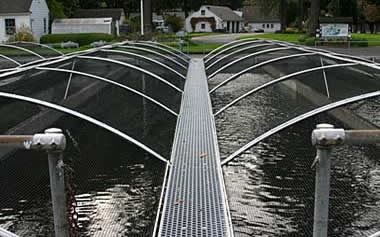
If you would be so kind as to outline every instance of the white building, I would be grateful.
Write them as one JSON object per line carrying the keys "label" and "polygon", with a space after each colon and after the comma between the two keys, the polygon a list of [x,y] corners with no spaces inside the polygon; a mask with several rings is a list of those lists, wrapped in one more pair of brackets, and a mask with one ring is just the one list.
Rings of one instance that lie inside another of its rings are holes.
{"label": "white building", "polygon": [[238,15],[231,9],[227,7],[218,6],[204,5],[198,10],[200,11],[195,12],[188,17],[185,22],[185,30],[188,32],[205,32],[222,31],[234,33],[240,32],[243,28],[243,18]]}
{"label": "white building", "polygon": [[81,33],[103,33],[112,34],[112,18],[70,18],[66,19],[54,19],[52,26],[52,34],[58,34]]}
{"label": "white building", "polygon": [[103,8],[101,9],[79,9],[74,12],[73,17],[74,18],[112,18],[112,33],[117,36],[120,36],[120,27],[124,22],[126,18],[125,14],[124,9],[120,8]]}
{"label": "white building", "polygon": [[243,16],[245,20],[245,29],[250,32],[258,32],[273,33],[281,30],[281,23],[279,18],[277,14],[277,11],[273,10],[273,12],[268,15],[264,15],[264,10],[259,6],[254,5],[256,6],[244,6],[243,9]]}
{"label": "white building", "polygon": [[49,10],[47,4],[45,0],[0,0],[0,42],[4,42],[8,40],[10,36],[14,35],[20,26],[25,26],[31,29],[36,40],[40,41],[39,40],[41,36],[48,33],[49,19]]}

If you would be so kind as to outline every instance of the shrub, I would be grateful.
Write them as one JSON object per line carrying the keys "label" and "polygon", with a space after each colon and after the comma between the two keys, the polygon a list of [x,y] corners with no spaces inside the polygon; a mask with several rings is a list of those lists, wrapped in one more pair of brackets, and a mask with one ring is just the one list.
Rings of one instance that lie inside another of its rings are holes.
{"label": "shrub", "polygon": [[21,41],[30,42],[34,42],[35,40],[33,34],[33,33],[30,28],[25,25],[21,25],[21,26],[17,28],[16,33],[7,40],[10,42]]}
{"label": "shrub", "polygon": [[181,30],[184,26],[184,19],[182,17],[173,15],[168,15],[165,20],[165,24],[169,26],[174,33],[175,31],[175,33]]}
{"label": "shrub", "polygon": [[113,40],[113,36],[111,34],[97,33],[77,33],[75,34],[54,34],[46,35],[42,36],[40,40],[42,44],[51,44],[65,42],[70,41],[74,42],[79,43],[80,46],[89,45],[94,42],[99,41],[104,41],[108,42]]}
{"label": "shrub", "polygon": [[310,37],[305,40],[305,45],[308,46],[314,46],[315,44],[316,38],[314,37]]}

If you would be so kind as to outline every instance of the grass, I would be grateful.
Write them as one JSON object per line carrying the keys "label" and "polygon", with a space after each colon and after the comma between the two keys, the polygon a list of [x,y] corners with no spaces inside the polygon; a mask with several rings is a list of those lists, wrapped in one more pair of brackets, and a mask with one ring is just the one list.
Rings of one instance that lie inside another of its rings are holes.
{"label": "grass", "polygon": [[240,37],[238,38],[239,40],[243,39],[258,38],[263,39],[267,39],[278,40],[288,42],[293,42],[291,43],[297,42],[299,37],[303,35],[304,34],[290,34],[272,33],[265,33],[267,34],[253,35]]}
{"label": "grass", "polygon": [[209,36],[214,35],[219,35],[224,33],[212,32],[202,32],[200,33],[190,33],[189,32],[188,37],[192,38],[197,37]]}
{"label": "grass", "polygon": [[[272,33],[265,33],[267,34],[255,35],[239,37],[238,39],[248,39],[252,38],[269,39],[278,40],[287,42],[296,43],[300,37],[304,35],[299,33],[293,34]],[[368,33],[362,34],[355,33],[351,35],[355,41],[360,40],[368,41],[369,46],[380,46],[380,34],[366,34]]]}

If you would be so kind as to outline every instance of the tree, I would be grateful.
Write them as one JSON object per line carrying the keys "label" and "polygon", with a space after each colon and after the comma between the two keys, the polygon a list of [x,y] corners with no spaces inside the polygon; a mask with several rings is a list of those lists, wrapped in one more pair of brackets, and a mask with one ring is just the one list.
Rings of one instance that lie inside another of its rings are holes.
{"label": "tree", "polygon": [[49,9],[50,13],[50,17],[51,21],[57,18],[64,18],[66,17],[64,13],[64,8],[62,3],[57,1],[58,0],[48,0],[47,2]]}
{"label": "tree", "polygon": [[281,31],[285,31],[287,27],[287,0],[281,0],[280,5],[280,13],[281,27]]}
{"label": "tree", "polygon": [[380,4],[376,4],[375,0],[371,1],[365,0],[362,1],[362,6],[363,8],[366,21],[369,23],[371,33],[375,33],[376,32],[375,25],[376,23],[380,22]]}
{"label": "tree", "polygon": [[298,16],[297,23],[298,29],[300,32],[303,31],[304,12],[304,0],[298,0]]}
{"label": "tree", "polygon": [[311,5],[311,9],[310,26],[308,31],[309,35],[314,36],[316,32],[316,29],[319,28],[319,24],[320,8],[320,1],[322,0],[312,0]]}
{"label": "tree", "polygon": [[168,25],[172,30],[172,31],[176,33],[177,32],[181,30],[184,26],[184,20],[183,18],[179,16],[170,15],[166,17],[165,21],[166,25]]}

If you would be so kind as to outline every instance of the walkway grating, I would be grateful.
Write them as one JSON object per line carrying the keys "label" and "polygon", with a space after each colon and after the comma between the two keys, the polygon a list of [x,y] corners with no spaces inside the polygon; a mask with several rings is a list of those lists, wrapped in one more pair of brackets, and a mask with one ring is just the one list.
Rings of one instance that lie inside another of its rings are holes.
{"label": "walkway grating", "polygon": [[212,111],[204,65],[203,60],[199,59],[193,59],[190,63],[182,104],[175,137],[171,159],[172,165],[169,176],[165,197],[159,232],[159,236],[163,237],[184,236],[210,236],[214,237],[229,236],[233,236],[226,195],[221,167],[214,119]]}

